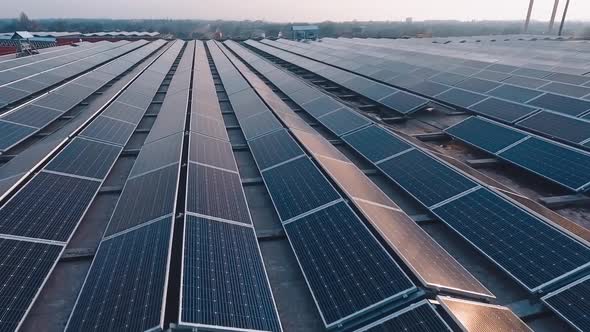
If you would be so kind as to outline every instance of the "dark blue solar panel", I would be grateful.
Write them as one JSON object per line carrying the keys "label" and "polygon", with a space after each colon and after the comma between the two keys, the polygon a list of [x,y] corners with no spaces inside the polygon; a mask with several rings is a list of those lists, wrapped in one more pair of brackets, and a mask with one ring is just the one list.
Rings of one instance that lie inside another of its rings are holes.
{"label": "dark blue solar panel", "polygon": [[520,68],[515,71],[511,74],[525,76],[537,78],[542,78],[546,77],[552,73],[548,71],[547,71],[528,68]]}
{"label": "dark blue solar panel", "polygon": [[542,111],[519,122],[516,124],[519,126],[540,134],[574,143],[579,143],[589,138],[590,138],[590,121],[585,121],[580,119],[545,111]]}
{"label": "dark blue solar panel", "polygon": [[420,151],[413,150],[379,164],[378,167],[389,177],[427,207],[441,202],[476,186],[477,184],[431,157]]}
{"label": "dark blue solar panel", "polygon": [[519,87],[512,85],[504,84],[495,89],[488,92],[488,94],[494,96],[516,102],[523,103],[528,101],[544,93],[543,92],[530,89],[526,88]]}
{"label": "dark blue solar panel", "polygon": [[563,73],[552,73],[552,74],[544,78],[549,80],[554,81],[565,83],[578,85],[582,85],[590,80],[587,76],[575,75]]}
{"label": "dark blue solar panel", "polygon": [[418,306],[402,310],[356,331],[361,332],[389,332],[393,331],[432,332],[453,331],[450,328],[432,306],[432,305],[425,301]]}
{"label": "dark blue solar panel", "polygon": [[29,94],[30,93],[22,90],[16,89],[6,86],[3,87],[0,87],[0,104],[10,104],[22,99],[28,96]]}
{"label": "dark blue solar panel", "polygon": [[401,91],[379,100],[380,103],[398,112],[405,114],[415,111],[424,106],[428,103],[428,100],[402,91]]}
{"label": "dark blue solar panel", "polygon": [[250,149],[258,165],[261,170],[293,158],[304,154],[304,152],[286,130],[281,130],[258,138],[249,142]]}
{"label": "dark blue solar panel", "polygon": [[552,309],[565,319],[573,326],[582,331],[590,331],[590,315],[588,314],[590,311],[590,288],[590,278],[585,278],[585,280],[566,287],[543,298],[543,301],[549,305]]}
{"label": "dark blue solar panel", "polygon": [[488,152],[493,154],[502,149],[507,147],[516,142],[528,136],[527,135],[506,127],[483,120],[475,117],[471,117],[454,126],[449,128],[445,131],[454,137],[477,147]]}
{"label": "dark blue solar panel", "polygon": [[23,107],[3,117],[4,120],[16,123],[34,127],[38,128],[42,128],[46,126],[62,115],[62,112],[55,110],[30,104]]}
{"label": "dark blue solar panel", "polygon": [[76,138],[47,165],[45,169],[59,172],[100,179],[104,179],[122,150],[122,148],[117,146],[101,143],[80,138]]}
{"label": "dark blue solar panel", "polygon": [[195,132],[212,137],[224,140],[228,140],[227,133],[225,125],[222,121],[218,121],[208,117],[195,114],[191,115],[191,131]]}
{"label": "dark blue solar panel", "polygon": [[37,131],[37,129],[3,121],[0,120],[0,151],[4,151],[7,150],[18,143],[32,135]]}
{"label": "dark blue solar panel", "polygon": [[267,111],[262,113],[248,118],[240,122],[242,130],[246,139],[249,140],[254,138],[276,130],[282,128],[281,124],[274,115],[269,111]]}
{"label": "dark blue solar panel", "polygon": [[310,102],[301,105],[304,109],[314,117],[318,117],[337,109],[345,106],[332,98],[327,96],[323,96]]}
{"label": "dark blue solar panel", "polygon": [[485,189],[480,189],[432,210],[442,220],[529,289],[533,290],[590,262],[590,249],[553,228],[543,221],[527,213],[523,210]]}
{"label": "dark blue solar panel", "polygon": [[581,115],[590,109],[590,101],[564,96],[554,94],[548,93],[528,102],[528,104],[551,110],[568,115],[575,116]]}
{"label": "dark blue solar panel", "polygon": [[568,84],[556,82],[552,82],[539,88],[541,90],[565,95],[573,97],[577,97],[579,98],[590,94],[590,88],[586,87]]}
{"label": "dark blue solar panel", "polygon": [[373,100],[377,100],[381,99],[398,91],[398,90],[383,84],[375,83],[377,84],[375,84],[364,89],[358,91],[360,94],[368,98]]}
{"label": "dark blue solar panel", "polygon": [[415,287],[405,274],[348,206],[342,202],[285,225],[285,229],[308,283],[327,326],[369,307],[385,303],[410,291]]}
{"label": "dark blue solar panel", "polygon": [[285,221],[318,207],[341,198],[337,192],[326,179],[315,165],[307,157],[303,157],[263,172],[261,172],[277,211],[282,220]]}
{"label": "dark blue solar panel", "polygon": [[343,140],[354,148],[359,153],[372,162],[376,162],[413,147],[411,145],[395,137],[383,129],[376,126],[370,126],[370,127],[363,129],[349,135],[342,137]]}
{"label": "dark blue solar panel", "polygon": [[536,111],[537,108],[524,105],[491,97],[476,104],[469,107],[469,110],[482,115],[501,121],[512,123],[523,117]]}
{"label": "dark blue solar panel", "polygon": [[548,83],[549,83],[549,81],[541,79],[532,78],[530,77],[520,76],[514,75],[516,76],[512,76],[507,79],[503,81],[503,83],[507,83],[518,86],[523,87],[535,89]]}
{"label": "dark blue solar panel", "polygon": [[189,167],[187,209],[188,211],[200,214],[248,224],[251,222],[239,174],[218,169],[191,163]]}
{"label": "dark blue solar panel", "polygon": [[590,183],[590,154],[580,150],[576,150],[535,138],[530,138],[501,153],[500,156],[518,165],[542,176],[552,181],[574,190],[578,190],[583,186]]}
{"label": "dark blue solar panel", "polygon": [[130,174],[130,177],[135,176],[178,162],[181,157],[181,150],[184,133],[178,133],[143,145]]}
{"label": "dark blue solar panel", "polygon": [[230,142],[220,140],[193,133],[191,135],[189,156],[191,161],[209,165],[229,170],[237,171],[237,168]]}
{"label": "dark blue solar panel", "polygon": [[102,241],[94,260],[82,290],[67,325],[66,331],[114,331],[118,330],[135,331],[145,331],[161,326],[161,319],[163,307],[163,299],[167,277],[169,250],[171,235],[171,220],[168,218],[106,240]]}
{"label": "dark blue solar panel", "polygon": [[321,117],[317,120],[320,122],[337,136],[343,135],[347,133],[363,127],[371,123],[371,122],[364,117],[351,110],[347,108],[341,109]]}
{"label": "dark blue solar panel", "polygon": [[135,128],[135,125],[120,121],[100,116],[92,122],[80,135],[115,144],[124,145],[132,134]]}
{"label": "dark blue solar panel", "polygon": [[4,286],[0,288],[0,314],[2,318],[0,322],[0,330],[5,331],[16,331],[18,326],[28,310],[50,271],[56,262],[62,250],[62,246],[5,239],[0,239],[0,251],[2,254],[2,263],[0,266],[0,282]]}
{"label": "dark blue solar panel", "polygon": [[454,85],[466,79],[467,78],[466,76],[448,72],[444,72],[437,75],[431,77],[427,80],[434,82],[449,85]]}
{"label": "dark blue solar panel", "polygon": [[92,201],[100,186],[101,182],[42,172],[36,176],[0,209],[0,233],[35,238],[60,241],[67,241],[81,218]]}
{"label": "dark blue solar panel", "polygon": [[481,93],[485,93],[499,86],[501,84],[496,82],[477,78],[469,78],[455,85],[457,87],[474,92]]}
{"label": "dark blue solar panel", "polygon": [[432,82],[425,81],[412,85],[408,87],[411,91],[430,97],[432,97],[450,89],[450,87],[448,86]]}
{"label": "dark blue solar panel", "polygon": [[494,71],[488,70],[484,70],[480,72],[473,75],[473,77],[500,82],[510,77],[511,76],[510,74]]}
{"label": "dark blue solar panel", "polygon": [[76,106],[79,102],[71,98],[53,93],[50,93],[33,102],[34,105],[39,105],[45,107],[51,108],[65,112]]}
{"label": "dark blue solar panel", "polygon": [[488,97],[483,95],[460,89],[454,88],[450,90],[436,96],[435,98],[440,101],[456,106],[467,108],[472,105],[483,100]]}
{"label": "dark blue solar panel", "polygon": [[281,328],[257,243],[256,236],[252,228],[215,221],[188,215],[186,219],[184,251],[184,267],[182,285],[181,322],[247,330],[271,331],[278,332]]}
{"label": "dark blue solar panel", "polygon": [[124,121],[133,123],[138,124],[143,116],[145,109],[138,108],[134,106],[132,106],[118,102],[115,102],[109,106],[102,114],[109,117]]}
{"label": "dark blue solar panel", "polygon": [[135,178],[127,180],[112,217],[105,235],[108,236],[169,214],[173,213],[178,181],[178,163],[165,168],[139,176]]}

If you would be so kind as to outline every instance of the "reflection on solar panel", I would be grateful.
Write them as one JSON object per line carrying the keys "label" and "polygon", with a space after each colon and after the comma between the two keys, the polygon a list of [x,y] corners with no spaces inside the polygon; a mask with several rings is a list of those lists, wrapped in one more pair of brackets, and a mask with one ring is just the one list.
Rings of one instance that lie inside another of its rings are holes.
{"label": "reflection on solar panel", "polygon": [[414,290],[415,286],[348,206],[341,202],[285,225],[285,229],[326,326],[333,326],[376,305],[382,305],[397,299]]}
{"label": "reflection on solar panel", "polygon": [[360,154],[372,162],[377,162],[384,159],[412,148],[412,146],[401,140],[396,138],[383,129],[377,126],[371,126],[342,137],[343,140],[349,144]]}
{"label": "reflection on solar panel", "polygon": [[215,326],[221,328],[228,328],[263,331],[280,331],[281,329],[259,251],[255,234],[252,228],[187,215],[186,220],[184,250],[184,263],[180,317],[181,323],[197,326]]}
{"label": "reflection on solar panel", "polygon": [[587,276],[543,297],[543,301],[555,312],[580,331],[590,331],[590,303],[588,300],[590,297],[590,276]]}
{"label": "reflection on solar panel", "polygon": [[435,289],[444,289],[450,292],[469,294],[485,298],[493,298],[494,296],[425,232],[407,215],[403,212],[384,207],[355,200],[355,204],[367,218],[382,237],[409,267],[425,286]]}
{"label": "reflection on solar panel", "polygon": [[471,117],[447,129],[444,131],[452,136],[486,151],[493,154],[527,137],[526,134],[486,121],[476,117]]}
{"label": "reflection on solar panel", "polygon": [[26,186],[21,189],[17,194],[0,209],[0,233],[59,241],[67,241],[99,188],[101,182],[48,173],[42,171]]}
{"label": "reflection on solar panel", "polygon": [[191,131],[211,137],[216,138],[223,140],[228,140],[227,133],[224,123],[202,115],[194,114],[191,118]]}
{"label": "reflection on solar panel", "polygon": [[454,196],[462,193],[477,186],[477,184],[467,178],[422,152],[418,150],[413,150],[378,164],[378,166],[384,173],[424,205],[428,207],[442,202]]}
{"label": "reflection on solar panel", "polygon": [[131,177],[137,176],[160,168],[178,162],[179,156],[181,152],[183,133],[180,133],[149,143],[143,145],[137,158],[129,175]]}
{"label": "reflection on solar panel", "polygon": [[436,99],[443,102],[456,106],[466,108],[485,99],[486,96],[468,91],[454,88],[445,92],[435,96]]}
{"label": "reflection on solar panel", "polygon": [[[439,218],[453,229],[530,291],[537,291],[544,288],[574,270],[590,264],[590,249],[552,227],[542,220],[520,209],[499,196],[486,189],[481,188],[432,210]],[[557,252],[554,248],[561,248]]]}
{"label": "reflection on solar panel", "polygon": [[0,322],[0,330],[7,331],[13,331],[17,330],[30,306],[57,260],[63,248],[62,246],[47,244],[6,239],[0,239],[0,252],[2,252],[2,263],[0,266],[0,277],[3,281],[3,285],[0,289],[0,310],[2,313],[2,319]]}
{"label": "reflection on solar panel", "polygon": [[590,182],[590,154],[584,152],[580,150],[576,150],[533,137],[522,142],[499,154],[501,158],[505,158],[514,163],[554,182],[571,189],[577,191],[583,190]]}
{"label": "reflection on solar panel", "polygon": [[456,299],[448,297],[438,296],[437,298],[439,302],[445,310],[464,331],[485,331],[491,328],[495,331],[528,332],[532,331],[529,327],[514,314],[511,310],[506,307]]}
{"label": "reflection on solar panel", "polygon": [[536,108],[500,99],[491,97],[469,107],[469,110],[481,115],[505,122],[512,123],[538,110]]}
{"label": "reflection on solar panel", "polygon": [[568,115],[574,116],[578,116],[584,113],[590,109],[590,101],[583,100],[565,96],[547,93],[532,100],[527,103],[528,104],[551,110]]}
{"label": "reflection on solar panel", "polygon": [[304,109],[314,117],[319,117],[337,109],[338,109],[344,106],[332,98],[326,96],[322,96],[307,103],[301,104]]}
{"label": "reflection on solar panel", "polygon": [[171,242],[171,218],[167,218],[109,239],[103,240],[94,259],[83,288],[77,300],[76,305],[67,324],[66,331],[101,331],[122,329],[132,331],[143,331],[158,327],[162,328],[163,297],[166,291],[170,240]]}
{"label": "reflection on solar panel", "polygon": [[178,163],[131,179],[129,179],[126,183],[112,217],[105,235],[109,236],[135,226],[137,226],[160,217],[173,213],[177,185]]}
{"label": "reflection on solar panel", "polygon": [[434,332],[453,331],[439,314],[438,314],[433,306],[426,300],[425,300],[399,311],[355,331],[358,332],[380,332],[399,331]]}
{"label": "reflection on solar panel", "polygon": [[189,167],[187,203],[187,210],[199,214],[247,224],[251,223],[250,218],[239,175],[236,173],[196,164],[191,163]]}
{"label": "reflection on solar panel", "polygon": [[269,110],[259,114],[245,119],[240,122],[242,130],[246,139],[249,140],[282,128],[281,124],[273,114]]}
{"label": "reflection on solar panel", "polygon": [[88,140],[80,138],[75,138],[71,143],[54,158],[46,167],[47,170],[87,177],[98,179],[104,179],[114,163],[122,149],[121,147],[103,143]]}
{"label": "reflection on solar panel", "polygon": [[265,182],[276,209],[282,221],[286,221],[302,214],[316,208],[339,199],[340,197],[336,191],[313,163],[306,156],[262,172],[262,176]]}
{"label": "reflection on solar panel", "polygon": [[566,116],[545,111],[542,111],[516,123],[517,125],[537,133],[551,137],[561,139],[573,143],[581,143],[590,137],[590,121],[586,121],[576,118]]}
{"label": "reflection on solar panel", "polygon": [[276,132],[269,134],[248,142],[251,151],[257,163],[260,170],[262,170],[288,160],[304,154],[304,152],[286,130],[281,130]]}

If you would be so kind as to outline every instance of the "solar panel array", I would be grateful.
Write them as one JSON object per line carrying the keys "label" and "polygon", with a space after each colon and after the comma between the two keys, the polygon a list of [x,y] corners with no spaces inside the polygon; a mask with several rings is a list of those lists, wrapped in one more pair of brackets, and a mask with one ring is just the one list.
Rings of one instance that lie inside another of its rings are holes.
{"label": "solar panel array", "polygon": [[[581,76],[561,74],[516,67],[512,66],[506,68],[490,63],[470,63],[469,60],[438,56],[432,53],[420,54],[414,50],[408,51],[396,49],[370,40],[364,41],[326,38],[324,43],[304,44],[281,39],[277,41],[263,40],[264,44],[248,41],[250,45],[310,71],[341,85],[354,81],[349,71],[366,77],[370,84],[384,84],[408,90],[421,96],[500,121],[512,124],[541,109],[545,109],[553,113],[552,119],[540,119],[535,132],[553,139],[559,139],[567,143],[571,142],[563,132],[558,133],[551,125],[555,119],[572,123],[581,130],[588,129],[588,123],[579,118],[590,112],[589,88],[570,84],[573,79],[578,85],[589,81]],[[529,75],[549,78],[539,85],[532,88],[527,80],[536,80]],[[325,72],[335,71],[348,73],[337,77],[343,77],[343,81],[325,76]],[[493,70],[504,70],[515,75],[507,74],[501,77],[495,77],[489,73],[503,74]],[[434,61],[432,68],[425,66],[427,60]],[[569,82],[551,81],[551,79],[568,81]],[[583,146],[579,141],[571,143]],[[373,97],[354,91],[372,99]]]}
{"label": "solar panel array", "polygon": [[565,286],[543,297],[543,302],[549,306],[549,308],[559,315],[567,322],[578,330],[581,331],[588,331],[590,328],[590,315],[588,314],[590,310],[590,303],[587,301],[590,296],[590,276],[588,276]]}
{"label": "solar panel array", "polygon": [[[175,163],[158,168],[146,167],[144,162],[167,150],[168,146],[152,150],[149,142],[144,144],[119,199],[67,324],[66,331],[92,330],[98,331],[122,328],[133,330],[146,330],[156,327],[161,327],[163,323],[163,299],[166,289],[174,208],[178,183],[180,154],[178,149]],[[151,102],[160,84],[185,45],[183,41],[177,41],[153,63],[125,92],[145,91],[144,99]],[[183,73],[191,70],[192,60],[191,42],[187,44],[170,86],[183,84],[186,88],[184,111],[175,108],[169,103],[167,95],[154,125],[169,121],[168,117],[185,117],[189,83]],[[110,140],[112,136],[105,130],[96,134],[95,139],[102,141]],[[120,136],[123,146],[132,134],[132,130]],[[137,124],[106,118],[115,121],[128,124],[134,128]],[[143,173],[137,174],[136,167],[143,167]],[[151,87],[146,91],[144,83]],[[117,100],[125,97],[124,92]]]}
{"label": "solar panel array", "polygon": [[[375,125],[345,135],[341,138],[362,156],[377,167],[381,172],[407,192],[488,258],[531,292],[537,292],[557,282],[570,274],[590,266],[590,248],[558,229],[542,218],[524,209],[519,205],[481,186],[475,181],[429,154],[416,148],[400,137],[390,131],[370,129]],[[376,132],[389,142],[382,145],[390,147],[386,154],[375,148],[374,141],[364,141],[362,137],[375,137],[362,133],[370,130]],[[556,258],[554,248],[566,248]],[[259,43],[247,40],[247,44],[258,47]],[[535,253],[530,255],[522,254],[529,250]],[[506,233],[497,231],[506,229]],[[515,260],[521,256],[524,260]],[[545,268],[552,265],[552,269]]]}
{"label": "solar panel array", "polygon": [[[3,329],[13,329],[20,325],[25,314],[30,307],[63,250],[89,207],[111,167],[122,150],[122,146],[112,145],[81,138],[74,138],[53,159],[9,200],[0,209],[0,231],[3,236],[11,236],[17,239],[13,245],[17,250],[21,245],[16,242],[28,241],[47,247],[43,248],[30,248],[30,250],[42,250],[40,256],[45,262],[42,269],[35,264],[26,264],[27,255],[19,255],[14,257],[16,265],[22,265],[18,279],[29,290],[25,297],[17,295],[19,287],[4,288],[4,298],[19,297],[19,309],[6,305],[3,311],[10,311],[13,319],[2,321]],[[142,59],[164,44],[157,43],[146,50],[141,49],[129,54],[126,66],[130,66]],[[14,273],[2,272],[5,282],[13,279]],[[26,276],[28,272],[30,280]]]}
{"label": "solar panel array", "polygon": [[512,164],[525,169],[573,191],[579,192],[586,191],[590,184],[590,153],[569,147],[540,138],[519,130],[508,127],[496,122],[477,117],[471,117],[445,130],[450,135],[467,143],[490,153]]}

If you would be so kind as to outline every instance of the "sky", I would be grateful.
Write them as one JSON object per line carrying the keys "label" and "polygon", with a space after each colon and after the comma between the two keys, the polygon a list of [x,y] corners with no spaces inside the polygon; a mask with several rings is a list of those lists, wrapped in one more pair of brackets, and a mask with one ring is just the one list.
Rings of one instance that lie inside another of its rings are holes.
{"label": "sky", "polygon": [[[191,19],[260,20],[279,22],[319,22],[329,20],[336,21],[367,20],[382,21],[399,21],[411,16],[414,20],[450,19],[463,20],[522,20],[526,16],[529,0],[292,0],[288,1],[282,0],[92,0],[2,0],[0,18],[17,17],[19,13],[24,11],[31,18],[147,18]],[[567,20],[581,20],[590,21],[590,0],[571,0]],[[549,21],[554,0],[536,0],[532,17],[536,20]],[[566,0],[561,0],[557,17],[559,21]]]}

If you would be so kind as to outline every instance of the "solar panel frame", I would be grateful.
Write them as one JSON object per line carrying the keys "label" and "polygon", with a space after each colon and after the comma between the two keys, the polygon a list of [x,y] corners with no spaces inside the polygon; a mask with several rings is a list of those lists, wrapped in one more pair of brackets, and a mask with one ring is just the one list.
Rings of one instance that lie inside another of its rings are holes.
{"label": "solar panel frame", "polygon": [[[370,126],[349,134],[342,137],[342,139],[361,155],[371,162],[375,163],[397,154],[413,148],[413,146],[403,140],[393,136],[384,129],[376,125],[374,126]],[[370,140],[372,144],[369,151],[363,151],[361,144]],[[379,146],[375,143],[386,143]],[[391,141],[385,142],[385,139],[389,139]],[[368,137],[362,138],[366,135],[371,135]],[[387,151],[387,154],[382,152]]]}
{"label": "solar panel frame", "polygon": [[556,112],[561,113],[572,116],[579,116],[585,113],[590,110],[590,101],[579,99],[574,98],[551,93],[545,93],[532,100],[528,101],[527,104],[555,111]]}
{"label": "solar panel frame", "polygon": [[79,134],[81,136],[123,146],[127,142],[137,126],[130,123],[101,116],[99,116],[87,127]]}
{"label": "solar panel frame", "polygon": [[0,120],[0,133],[5,135],[0,140],[0,151],[6,151],[28,138],[38,131],[36,128],[31,127],[5,121]]}
{"label": "solar panel frame", "polygon": [[[559,301],[559,297],[568,296],[580,297],[584,298],[588,291],[588,285],[590,282],[590,275],[589,275],[564,286],[542,297],[541,300],[554,312],[573,327],[580,331],[587,331],[590,326],[590,322],[587,315],[588,309],[588,301],[580,301],[568,307],[580,311],[580,313],[586,313],[586,315],[573,316],[569,313],[562,312],[565,311],[557,306],[564,304],[555,302]],[[583,317],[586,317],[585,322]],[[570,297],[568,300],[572,300]]]}
{"label": "solar panel frame", "polygon": [[[505,127],[496,125],[492,123],[477,117],[470,117],[444,130],[446,133],[459,140],[491,154],[494,154],[528,137],[528,135]],[[491,130],[495,132],[483,137],[481,136],[475,137],[480,134],[486,130]]]}
{"label": "solar panel frame", "polygon": [[417,111],[427,105],[429,101],[421,97],[402,91],[398,91],[379,100],[379,104],[380,103],[396,111],[406,115]]}
{"label": "solar panel frame", "polygon": [[512,101],[519,103],[526,103],[531,100],[537,98],[544,93],[541,91],[520,87],[513,85],[507,84],[503,84],[496,88],[487,92],[488,95]]}
{"label": "solar panel frame", "polygon": [[363,116],[348,108],[342,108],[317,118],[318,121],[338,137],[345,135],[367,126],[373,123]]}
{"label": "solar panel frame", "polygon": [[[368,325],[354,331],[357,332],[377,332],[400,331],[411,331],[432,332],[453,331],[428,300],[423,300],[405,308],[395,312]],[[413,317],[399,323],[395,322],[405,315],[410,315],[410,313]],[[433,328],[425,326],[428,321],[433,322],[437,321],[438,325]],[[430,319],[424,319],[427,315],[432,315]]]}
{"label": "solar panel frame", "polygon": [[485,99],[480,102],[470,106],[468,109],[473,112],[499,121],[513,123],[539,110],[538,108],[523,104],[521,104],[493,97]]}
{"label": "solar panel frame", "polygon": [[442,93],[438,94],[433,97],[438,101],[455,106],[463,108],[468,108],[473,105],[482,101],[488,97],[481,94],[474,93],[466,90],[456,88],[452,88]]}
{"label": "solar panel frame", "polygon": [[260,171],[292,159],[306,154],[296,141],[289,134],[286,130],[280,130],[260,137],[253,140],[248,141],[249,148]]}
{"label": "solar panel frame", "polygon": [[580,144],[590,138],[590,121],[584,121],[581,119],[547,111],[541,111],[517,122],[516,126],[523,128],[529,131],[555,139],[576,144]]}

